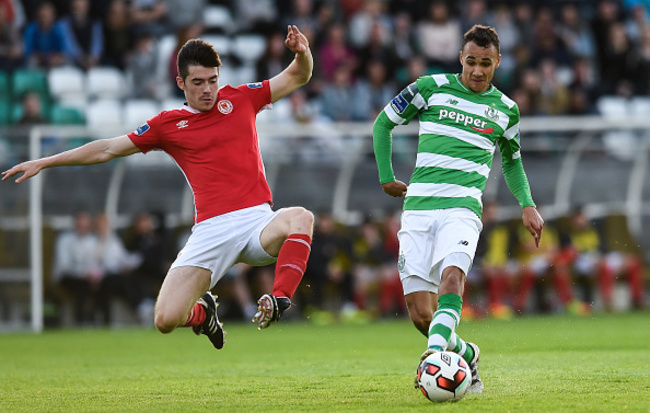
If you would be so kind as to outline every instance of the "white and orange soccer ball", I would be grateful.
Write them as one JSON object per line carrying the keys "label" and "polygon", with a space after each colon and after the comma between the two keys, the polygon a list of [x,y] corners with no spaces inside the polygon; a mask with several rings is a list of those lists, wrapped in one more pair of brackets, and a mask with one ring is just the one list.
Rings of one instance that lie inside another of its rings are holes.
{"label": "white and orange soccer ball", "polygon": [[472,378],[471,371],[467,362],[455,353],[446,351],[444,352],[437,352],[430,355],[418,365],[417,378],[420,390],[430,401],[435,402],[457,401],[463,398],[471,384]]}

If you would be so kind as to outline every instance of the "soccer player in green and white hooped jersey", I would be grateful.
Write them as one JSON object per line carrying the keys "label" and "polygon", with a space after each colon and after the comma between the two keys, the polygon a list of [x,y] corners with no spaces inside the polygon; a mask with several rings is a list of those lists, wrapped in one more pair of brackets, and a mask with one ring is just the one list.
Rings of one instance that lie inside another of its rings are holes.
{"label": "soccer player in green and white hooped jersey", "polygon": [[[428,338],[428,346],[420,360],[437,351],[454,351],[463,357],[471,367],[473,379],[469,392],[480,393],[484,389],[477,370],[480,351],[477,345],[463,341],[455,332],[460,320],[465,277],[471,266],[481,229],[482,197],[497,145],[501,153],[504,177],[508,186],[522,208],[522,220],[539,247],[544,223],[534,204],[520,156],[519,111],[516,104],[490,83],[500,62],[500,44],[498,35],[492,27],[476,25],[465,34],[460,55],[462,74],[440,74],[422,77],[407,87],[388,104],[376,119],[373,130],[374,149],[382,188],[388,195],[405,198],[399,239],[400,247],[398,267],[410,316],[416,328]],[[409,186],[395,178],[391,160],[392,148],[392,128],[407,123],[417,115],[420,122],[417,161]]]}

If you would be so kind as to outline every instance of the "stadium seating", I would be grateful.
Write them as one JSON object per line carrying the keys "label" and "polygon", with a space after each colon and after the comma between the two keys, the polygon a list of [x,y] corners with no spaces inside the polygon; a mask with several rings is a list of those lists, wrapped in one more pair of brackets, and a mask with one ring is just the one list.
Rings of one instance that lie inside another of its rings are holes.
{"label": "stadium seating", "polygon": [[113,67],[95,67],[88,70],[87,75],[87,88],[88,94],[91,99],[119,99],[124,97],[126,93],[126,78],[122,71]]}
{"label": "stadium seating", "polygon": [[13,74],[12,78],[13,92],[12,94],[14,101],[19,101],[23,95],[29,92],[35,92],[39,94],[43,100],[49,100],[49,93],[46,73],[42,71],[34,69],[17,69]]}
{"label": "stadium seating", "polygon": [[185,99],[181,98],[175,98],[171,97],[166,99],[162,100],[160,107],[161,110],[168,110],[177,109],[182,107],[185,101]]}
{"label": "stadium seating", "polygon": [[628,103],[627,99],[622,97],[616,96],[602,96],[597,100],[596,105],[598,112],[605,117],[612,118],[619,117],[623,117],[628,115]]}
{"label": "stadium seating", "polygon": [[8,101],[3,99],[1,100],[0,101],[0,126],[8,125],[12,123],[11,110],[10,111],[11,103]]}
{"label": "stadium seating", "polygon": [[112,129],[123,126],[123,110],[122,105],[117,99],[101,99],[89,103],[86,113],[87,125],[93,128],[105,128]]}
{"label": "stadium seating", "polygon": [[50,113],[50,117],[51,123],[61,125],[81,125],[85,124],[85,117],[82,112],[77,109],[73,107],[69,107],[57,104],[54,104],[51,109]]}
{"label": "stadium seating", "polygon": [[233,18],[230,11],[226,6],[216,5],[210,5],[205,8],[203,16],[204,16],[204,23],[206,31],[209,32],[228,34],[232,31],[232,26]]}
{"label": "stadium seating", "polygon": [[141,99],[134,99],[132,100],[127,100],[124,105],[124,126],[130,129],[134,129],[141,125],[149,119],[160,112],[160,108],[158,104],[151,100]]}
{"label": "stadium seating", "polygon": [[86,77],[83,71],[79,68],[68,66],[70,67],[63,67],[50,69],[48,73],[48,83],[50,96],[56,101],[70,99],[75,99],[84,98],[86,95]]}
{"label": "stadium seating", "polygon": [[254,65],[264,54],[267,46],[267,42],[264,36],[257,34],[241,34],[233,37],[231,48],[231,53],[246,64]]}
{"label": "stadium seating", "polygon": [[210,44],[216,49],[220,56],[227,56],[234,52],[230,37],[225,35],[215,34],[206,34],[202,36],[203,40]]}

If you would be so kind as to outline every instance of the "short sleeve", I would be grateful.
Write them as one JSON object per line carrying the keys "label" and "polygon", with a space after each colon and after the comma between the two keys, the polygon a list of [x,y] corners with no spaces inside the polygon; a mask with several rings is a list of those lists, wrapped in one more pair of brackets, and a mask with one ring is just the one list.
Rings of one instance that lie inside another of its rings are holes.
{"label": "short sleeve", "polygon": [[134,131],[129,133],[127,135],[138,149],[145,153],[151,150],[158,149],[163,149],[160,128],[162,113],[153,117],[140,126]]}
{"label": "short sleeve", "polygon": [[268,80],[261,82],[244,84],[237,87],[236,89],[241,92],[245,94],[252,103],[254,107],[256,112],[258,112],[271,102],[270,84]]}

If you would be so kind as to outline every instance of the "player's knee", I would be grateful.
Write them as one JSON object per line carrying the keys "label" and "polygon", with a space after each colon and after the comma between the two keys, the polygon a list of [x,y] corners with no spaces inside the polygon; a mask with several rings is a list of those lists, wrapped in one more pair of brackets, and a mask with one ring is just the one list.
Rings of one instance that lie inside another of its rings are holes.
{"label": "player's knee", "polygon": [[300,230],[305,232],[310,230],[313,226],[314,222],[314,216],[312,212],[302,207],[294,207],[292,211],[292,224]]}
{"label": "player's knee", "polygon": [[178,317],[173,317],[169,314],[164,311],[161,311],[157,309],[154,316],[154,324],[157,330],[162,333],[165,334],[171,333],[178,325]]}

